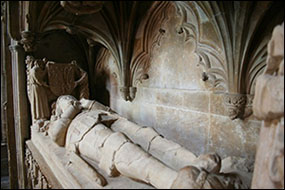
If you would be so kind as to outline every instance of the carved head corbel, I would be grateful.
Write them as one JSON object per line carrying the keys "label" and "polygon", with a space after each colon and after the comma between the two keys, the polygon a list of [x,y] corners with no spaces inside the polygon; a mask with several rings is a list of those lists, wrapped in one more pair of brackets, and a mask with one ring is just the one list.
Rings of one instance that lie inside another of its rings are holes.
{"label": "carved head corbel", "polygon": [[35,33],[34,33],[30,31],[22,31],[21,34],[21,38],[20,43],[23,44],[23,47],[26,52],[32,52],[36,50],[36,37]]}
{"label": "carved head corbel", "polygon": [[242,119],[244,115],[244,111],[247,101],[247,96],[243,94],[234,94],[226,93],[224,96],[224,104],[227,110],[228,114],[229,117],[233,120],[239,118],[241,118]]}

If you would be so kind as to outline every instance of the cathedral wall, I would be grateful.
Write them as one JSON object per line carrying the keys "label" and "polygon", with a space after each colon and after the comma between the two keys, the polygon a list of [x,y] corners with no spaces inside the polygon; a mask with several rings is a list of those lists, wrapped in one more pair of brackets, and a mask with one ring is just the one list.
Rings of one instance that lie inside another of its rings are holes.
{"label": "cathedral wall", "polygon": [[[223,96],[221,92],[212,90],[207,83],[202,80],[202,69],[198,63],[198,59],[194,52],[193,40],[185,43],[182,36],[177,35],[175,28],[177,21],[173,16],[164,27],[166,31],[159,44],[155,46],[152,55],[149,71],[148,70],[149,79],[138,84],[137,88],[136,97],[132,102],[124,100],[120,95],[118,81],[110,74],[110,79],[106,84],[110,94],[110,105],[116,112],[141,125],[150,126],[154,127],[160,134],[182,145],[197,155],[209,152],[218,152],[223,158],[227,156],[237,156],[254,158],[256,146],[258,138],[260,122],[256,120],[252,116],[243,120],[239,119],[231,120],[228,115],[226,109],[223,104]],[[115,72],[115,60],[111,55],[106,62],[111,73]]]}

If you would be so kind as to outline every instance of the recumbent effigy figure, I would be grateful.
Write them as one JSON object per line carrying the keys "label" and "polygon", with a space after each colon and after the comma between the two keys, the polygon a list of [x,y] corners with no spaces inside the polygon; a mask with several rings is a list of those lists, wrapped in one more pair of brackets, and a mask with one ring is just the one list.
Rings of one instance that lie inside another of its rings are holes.
{"label": "recumbent effigy figure", "polygon": [[[114,177],[121,175],[150,184],[157,188],[224,188],[244,188],[249,187],[241,181],[238,175],[220,173],[221,163],[220,157],[216,154],[208,154],[202,155],[197,158],[194,154],[177,144],[162,137],[151,127],[142,127],[131,122],[117,114],[109,108],[97,102],[86,99],[77,100],[73,97],[68,95],[66,96],[61,96],[57,99],[55,114],[51,116],[50,122],[45,126],[48,134],[54,142],[60,146],[64,146],[69,151],[74,153],[86,161],[91,160],[98,164],[99,168],[110,176]],[[99,173],[96,179],[100,185],[104,186],[107,182]]]}
{"label": "recumbent effigy figure", "polygon": [[[33,117],[34,121],[32,128],[49,136],[58,146],[63,147],[70,153],[70,159],[83,171],[84,175],[90,174],[92,180],[101,186],[105,186],[108,182],[95,168],[90,167],[94,163],[109,176],[114,177],[121,175],[149,184],[157,188],[186,188],[190,189],[197,188],[201,189],[206,188],[248,188],[249,184],[245,183],[241,180],[240,176],[234,173],[230,174],[221,173],[221,158],[216,154],[205,154],[198,157],[178,144],[166,139],[159,134],[151,127],[142,127],[117,114],[109,108],[95,101],[85,99],[86,97],[84,92],[88,91],[88,81],[85,72],[81,70],[80,80],[76,80],[69,76],[69,82],[60,84],[62,88],[58,88],[58,83],[50,80],[51,76],[50,72],[60,73],[53,68],[60,68],[69,71],[72,75],[73,71],[68,68],[70,65],[62,66],[52,62],[47,67],[47,75],[50,82],[45,86],[56,95],[72,93],[76,86],[82,82],[80,90],[79,101],[74,97],[70,95],[62,95],[58,97],[52,109],[50,109],[51,117]],[[35,107],[41,107],[43,104],[36,104]]]}

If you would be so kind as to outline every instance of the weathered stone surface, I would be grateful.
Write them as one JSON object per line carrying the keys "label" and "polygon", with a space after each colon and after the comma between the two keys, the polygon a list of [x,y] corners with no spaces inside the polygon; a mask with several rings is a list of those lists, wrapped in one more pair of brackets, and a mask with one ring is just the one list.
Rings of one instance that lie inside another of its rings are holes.
{"label": "weathered stone surface", "polygon": [[[147,125],[152,127],[164,136],[180,144],[197,155],[199,155],[208,151],[217,151],[223,158],[230,155],[235,152],[234,156],[244,156],[244,151],[246,151],[247,156],[252,157],[254,156],[254,151],[258,137],[259,127],[260,122],[253,117],[248,118],[245,120],[229,120],[227,114],[225,107],[223,105],[223,94],[210,93],[186,91],[181,91],[184,95],[187,94],[187,96],[178,96],[184,98],[184,104],[177,104],[175,107],[175,101],[158,104],[155,97],[159,89],[142,87],[138,89],[137,97],[132,103],[126,102],[115,96],[111,99],[111,106],[119,113],[127,117],[130,121],[134,121],[141,125]],[[201,103],[199,109],[199,105],[195,103],[191,103],[191,97],[198,102],[204,100],[205,104]],[[235,143],[235,150],[233,150],[230,142]],[[172,90],[164,90],[161,92],[175,92]],[[190,103],[185,103],[187,99]],[[111,88],[116,88],[115,86],[111,86]],[[197,146],[197,145],[205,144],[202,146]],[[129,112],[130,109],[134,111]],[[178,94],[179,91],[174,93]]]}
{"label": "weathered stone surface", "polygon": [[223,93],[210,93],[210,101],[209,105],[210,109],[210,113],[218,115],[225,116],[227,115],[227,112],[224,105],[223,106],[224,99],[223,101],[224,96]]}
{"label": "weathered stone surface", "polygon": [[[161,106],[158,106],[156,110],[157,121],[157,126],[154,127],[159,133],[177,143],[184,145],[184,147],[191,151],[197,155],[205,152],[206,150],[207,138],[209,122],[207,114],[201,112],[187,111],[176,109],[169,108]],[[191,141],[188,140],[191,139]]]}
{"label": "weathered stone surface", "polygon": [[225,116],[211,115],[210,118],[209,147],[209,151],[216,152],[224,158],[228,156],[234,156],[249,157],[254,158],[256,142],[258,139],[258,133],[260,128],[259,126],[260,122],[248,120],[246,121],[238,120],[240,119],[232,120]]}
{"label": "weathered stone surface", "polygon": [[149,79],[143,83],[143,86],[148,86],[152,88],[186,89],[205,90],[205,85],[201,78],[202,69],[197,67],[198,63],[198,59],[193,53],[193,43],[184,43],[183,37],[177,35],[175,26],[177,21],[180,20],[176,16],[171,17],[166,27],[166,33],[161,43],[160,48],[156,48],[153,54],[153,58],[151,61],[151,66],[148,73],[149,75]]}

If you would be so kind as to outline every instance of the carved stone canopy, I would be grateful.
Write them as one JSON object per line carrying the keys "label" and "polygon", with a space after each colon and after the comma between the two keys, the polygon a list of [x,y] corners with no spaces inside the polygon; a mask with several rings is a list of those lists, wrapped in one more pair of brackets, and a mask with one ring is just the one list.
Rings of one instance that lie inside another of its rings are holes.
{"label": "carved stone canopy", "polygon": [[70,12],[77,15],[90,14],[96,13],[100,11],[102,8],[104,4],[104,1],[61,1],[60,3],[62,7],[69,12]]}

